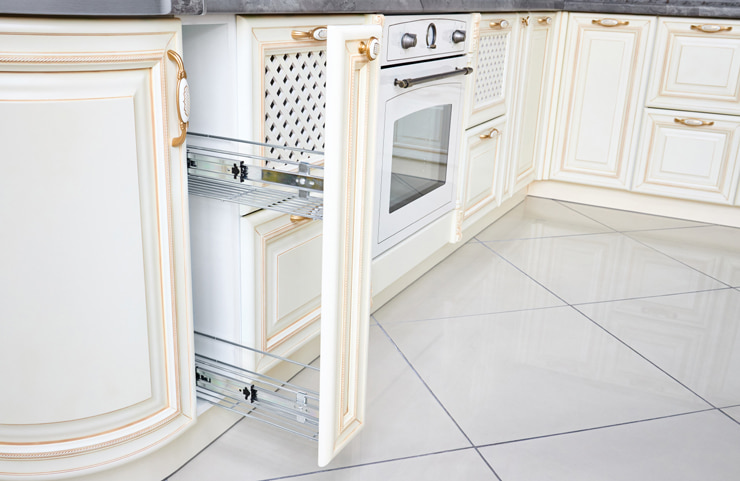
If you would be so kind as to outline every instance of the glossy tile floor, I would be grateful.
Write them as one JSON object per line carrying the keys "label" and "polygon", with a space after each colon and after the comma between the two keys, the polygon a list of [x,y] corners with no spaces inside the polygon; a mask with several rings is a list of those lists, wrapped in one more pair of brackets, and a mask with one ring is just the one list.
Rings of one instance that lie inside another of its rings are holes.
{"label": "glossy tile floor", "polygon": [[530,197],[376,312],[371,330],[368,422],[362,434],[326,469],[316,468],[316,446],[245,418],[173,475],[171,481],[207,480],[418,480],[587,481],[626,480],[739,480],[740,472],[740,230]]}

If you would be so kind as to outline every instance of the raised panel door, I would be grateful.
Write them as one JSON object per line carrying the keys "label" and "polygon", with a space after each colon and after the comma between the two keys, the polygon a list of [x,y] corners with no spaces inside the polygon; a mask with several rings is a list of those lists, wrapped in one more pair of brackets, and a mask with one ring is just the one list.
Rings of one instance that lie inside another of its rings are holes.
{"label": "raised panel door", "polygon": [[180,51],[180,26],[177,20],[115,22],[0,18],[0,130],[4,138],[0,144],[0,217],[4,230],[0,260],[0,359],[8,387],[0,395],[0,476],[68,476],[103,469],[160,446],[194,420],[194,405],[188,223],[183,147],[173,147],[173,139],[180,136],[175,94],[177,67],[167,53]]}
{"label": "raised panel door", "polygon": [[736,192],[738,179],[737,157],[740,140],[740,121],[734,117],[676,111],[645,109],[644,126],[634,185],[634,191],[682,198],[727,204],[732,204]]}
{"label": "raised panel door", "polygon": [[529,15],[527,26],[522,26],[520,63],[517,79],[516,108],[514,112],[516,127],[512,133],[511,163],[507,177],[505,190],[514,193],[527,185],[536,178],[545,156],[552,98],[555,92],[555,80],[554,76],[557,44],[561,16],[556,13],[534,13]]}
{"label": "raised panel door", "polygon": [[688,110],[732,114],[740,114],[740,21],[723,20],[718,23],[704,19],[671,19],[661,18],[658,24],[658,30],[653,67],[647,100],[647,106]]}
{"label": "raised panel door", "polygon": [[653,17],[622,16],[598,16],[590,14],[570,14],[560,104],[559,124],[551,174],[553,179],[624,189],[628,188],[630,165],[637,133],[639,106],[645,90],[644,74],[648,48],[655,21]]}
{"label": "raised panel door", "polygon": [[465,148],[464,172],[461,196],[463,200],[464,214],[464,220],[487,206],[494,206],[499,205],[502,185],[502,149],[506,131],[506,117],[504,116],[469,130],[466,135]]}

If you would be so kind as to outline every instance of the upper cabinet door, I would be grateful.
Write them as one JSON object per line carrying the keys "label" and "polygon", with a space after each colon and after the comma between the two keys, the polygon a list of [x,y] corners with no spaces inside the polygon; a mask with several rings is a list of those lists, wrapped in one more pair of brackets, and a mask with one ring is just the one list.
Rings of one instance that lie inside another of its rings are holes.
{"label": "upper cabinet door", "polygon": [[321,347],[319,442],[319,465],[324,466],[359,432],[365,421],[367,353],[370,305],[371,238],[372,233],[374,153],[379,61],[371,59],[378,54],[376,41],[381,37],[381,27],[377,25],[330,26],[328,30],[327,51],[327,91],[331,93],[326,101],[326,133],[322,268]]}
{"label": "upper cabinet door", "polygon": [[655,17],[627,16],[603,16],[591,14],[570,14],[560,99],[557,140],[553,156],[551,176],[555,179],[624,189],[628,189],[629,165],[633,153],[638,124],[638,112],[645,89],[644,75],[648,49],[655,22]]}
{"label": "upper cabinet door", "polygon": [[474,16],[472,51],[474,71],[470,78],[465,101],[466,106],[465,127],[468,128],[490,120],[505,113],[516,68],[516,51],[520,25],[519,15],[513,14],[488,14]]}
{"label": "upper cabinet door", "polygon": [[107,21],[0,18],[0,165],[0,221],[3,231],[0,257],[0,355],[5,387],[0,392],[0,476],[48,477],[77,475],[123,462],[171,439],[194,419],[194,403],[188,221],[183,147],[171,146],[182,132],[176,103],[179,61],[180,43],[180,25],[178,20]]}
{"label": "upper cabinet door", "polygon": [[740,21],[709,22],[704,19],[667,19],[661,18],[659,22],[654,61],[647,101],[647,106],[718,113],[740,114]]}

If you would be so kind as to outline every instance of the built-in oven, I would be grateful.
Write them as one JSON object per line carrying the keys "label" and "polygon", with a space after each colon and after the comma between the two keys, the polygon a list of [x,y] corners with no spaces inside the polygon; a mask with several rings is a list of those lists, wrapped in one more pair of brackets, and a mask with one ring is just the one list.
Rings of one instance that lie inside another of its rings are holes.
{"label": "built-in oven", "polygon": [[382,53],[379,92],[377,163],[376,168],[376,200],[373,256],[379,255],[455,207],[455,176],[460,138],[462,131],[462,109],[466,76],[472,72],[466,56],[467,45],[468,15],[453,15],[444,17],[389,17],[385,30],[385,47]]}

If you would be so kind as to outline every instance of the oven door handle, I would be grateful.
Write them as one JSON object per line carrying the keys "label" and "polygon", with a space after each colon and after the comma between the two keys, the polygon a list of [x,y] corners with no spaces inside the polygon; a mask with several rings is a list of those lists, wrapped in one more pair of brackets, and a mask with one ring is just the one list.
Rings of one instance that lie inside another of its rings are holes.
{"label": "oven door handle", "polygon": [[423,77],[405,79],[401,80],[397,79],[394,80],[394,85],[403,88],[408,88],[420,84],[435,81],[459,75],[468,75],[473,72],[473,68],[469,67],[466,67],[448,72],[431,75]]}

